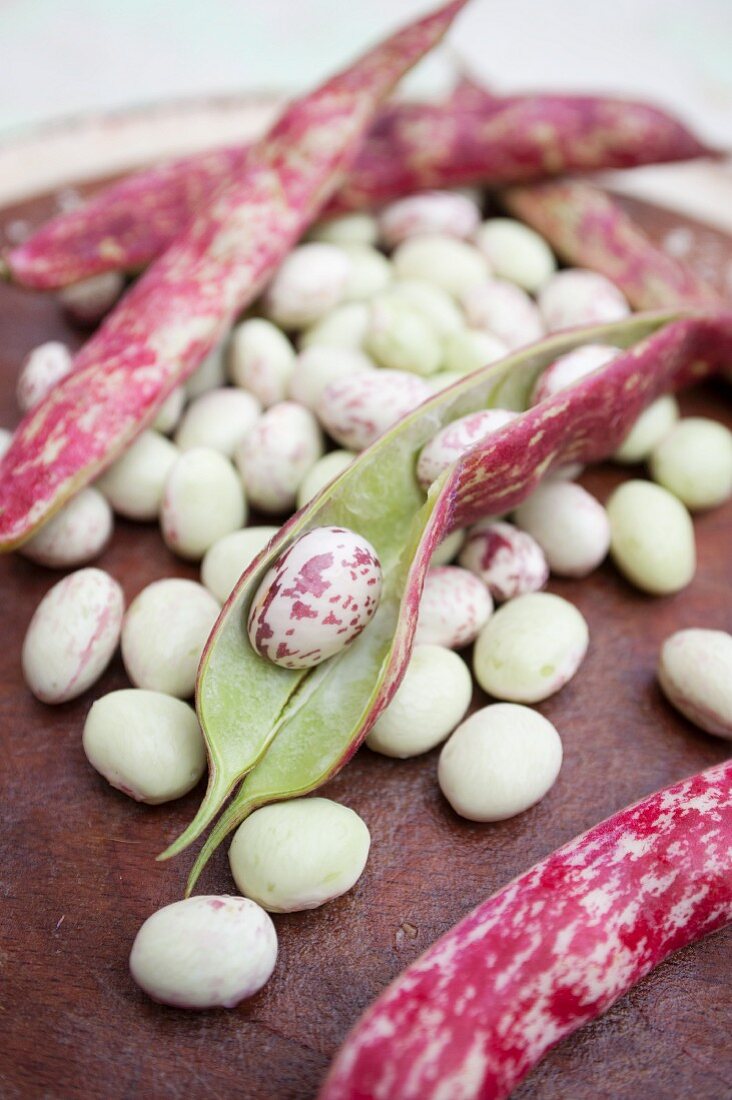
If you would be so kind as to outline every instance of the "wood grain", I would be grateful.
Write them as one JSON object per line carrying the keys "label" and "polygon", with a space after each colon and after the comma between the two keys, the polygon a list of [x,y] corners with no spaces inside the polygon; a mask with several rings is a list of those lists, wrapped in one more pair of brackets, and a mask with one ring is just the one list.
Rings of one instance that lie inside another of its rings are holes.
{"label": "wood grain", "polygon": [[[591,625],[591,651],[576,680],[539,708],[556,724],[564,740],[565,761],[558,783],[541,804],[510,822],[482,826],[457,819],[439,793],[435,778],[437,752],[402,763],[363,751],[323,792],[357,809],[373,832],[372,854],[365,874],[353,892],[317,911],[276,918],[281,954],[274,978],[258,996],[236,1010],[193,1014],[154,1005],[130,982],[126,958],[138,926],[153,910],[181,896],[189,859],[158,865],[153,857],[175,837],[194,812],[201,790],[169,806],[141,807],[107,786],[85,761],[79,735],[92,698],[127,684],[119,657],[95,689],[74,703],[51,709],[33,700],[20,680],[20,641],[37,602],[59,575],[13,556],[0,560],[3,636],[0,671],[3,754],[0,949],[0,1095],[7,1100],[29,1097],[192,1100],[234,1096],[252,1100],[307,1100],[313,1096],[335,1050],[358,1015],[391,978],[475,904],[560,844],[632,800],[724,758],[730,746],[696,731],[663,702],[653,671],[660,643],[675,628],[698,625],[732,630],[732,505],[698,518],[699,570],[690,589],[672,598],[650,599],[630,589],[608,564],[585,582],[552,582],[550,589],[575,601]],[[676,955],[599,1020],[556,1048],[514,1095],[522,1100],[667,1100],[682,1097],[711,1100],[732,1096],[732,1057],[726,1025],[732,1011],[732,934],[728,930]],[[52,300],[0,287],[0,424],[15,423],[14,379],[22,357],[34,344],[53,337],[81,341],[65,324]],[[198,576],[166,551],[155,527],[120,523],[112,544],[98,562],[122,582],[128,601],[150,581],[169,575]],[[696,265],[723,288],[732,256],[732,242],[703,227],[691,228]],[[718,382],[684,397],[684,410],[732,422],[731,391]],[[657,239],[684,221],[652,208],[628,203]],[[205,892],[232,892],[225,852],[220,851],[200,884]],[[602,499],[626,474],[609,466],[590,471],[582,482]],[[5,227],[20,217],[35,224],[52,210],[51,198],[3,212]]]}

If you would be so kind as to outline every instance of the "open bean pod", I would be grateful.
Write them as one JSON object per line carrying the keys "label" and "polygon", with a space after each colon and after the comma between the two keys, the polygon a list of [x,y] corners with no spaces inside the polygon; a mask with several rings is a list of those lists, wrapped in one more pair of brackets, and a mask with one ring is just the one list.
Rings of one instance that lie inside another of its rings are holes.
{"label": "open bean pod", "polygon": [[[423,583],[433,551],[446,534],[487,514],[508,511],[527,496],[549,468],[568,462],[597,460],[613,452],[643,408],[664,391],[679,388],[712,372],[732,353],[732,313],[681,313],[643,314],[618,323],[556,335],[471,375],[430,400],[379,439],[290,521],[242,576],[212,632],[198,671],[197,704],[211,759],[208,791],[195,820],[162,857],[178,854],[212,822],[237,782],[244,780],[202,848],[191,873],[189,891],[218,843],[258,806],[314,790],[337,772],[352,756],[397,689],[410,654]],[[385,577],[377,615],[350,648],[311,671],[289,671],[265,661],[252,650],[246,631],[247,610],[263,575],[294,539],[312,528],[335,524],[355,530],[376,546]],[[573,387],[528,410],[465,455],[425,493],[416,481],[415,466],[420,449],[442,426],[470,412],[492,406],[524,410],[538,375],[560,355],[587,342],[612,344],[629,350]]]}

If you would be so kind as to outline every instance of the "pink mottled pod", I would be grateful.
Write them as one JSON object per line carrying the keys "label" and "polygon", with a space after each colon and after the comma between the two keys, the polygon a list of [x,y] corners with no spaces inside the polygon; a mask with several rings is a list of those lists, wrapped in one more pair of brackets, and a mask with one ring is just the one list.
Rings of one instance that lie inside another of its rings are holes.
{"label": "pink mottled pod", "polygon": [[547,583],[549,568],[543,549],[532,536],[509,523],[493,520],[485,520],[475,525],[470,531],[466,542],[459,556],[460,565],[474,574],[485,584],[495,600],[502,602],[524,594],[538,591]]}
{"label": "pink mottled pod", "polygon": [[265,295],[263,305],[267,317],[276,324],[286,329],[299,328],[312,324],[324,316],[344,299],[352,266],[349,257],[343,249],[326,243],[314,242],[296,247],[284,261],[272,280]]}
{"label": "pink mottled pod", "polygon": [[520,287],[508,281],[496,278],[484,281],[468,289],[462,296],[462,302],[470,327],[490,332],[505,344],[510,350],[540,340],[545,331],[541,315],[535,303]]}
{"label": "pink mottled pod", "polygon": [[59,292],[58,299],[67,317],[75,323],[83,327],[92,326],[101,320],[109,311],[121,295],[125,284],[124,276],[117,271],[108,271],[68,286]]}
{"label": "pink mottled pod", "polygon": [[382,580],[381,566],[373,546],[362,536],[341,527],[322,527],[306,532],[288,548],[265,575],[252,602],[248,619],[249,638],[256,653],[285,668],[313,668],[342,650],[360,634],[372,618],[378,606]]}
{"label": "pink mottled pod", "polygon": [[17,381],[16,394],[18,405],[25,412],[31,409],[49,393],[55,385],[72,370],[72,356],[66,345],[58,341],[49,341],[38,346],[31,351],[23,362]]}
{"label": "pink mottled pod", "polygon": [[329,383],[322,393],[318,413],[321,423],[329,434],[342,446],[353,451],[364,450],[397,421],[411,412],[432,395],[432,390],[424,380],[408,372],[383,369],[356,373]]}
{"label": "pink mottled pod", "polygon": [[111,538],[113,527],[112,510],[106,498],[95,487],[87,487],[74,497],[48,521],[19,549],[22,555],[37,563],[48,567],[61,569],[80,566],[86,564],[101,554]]}
{"label": "pink mottled pod", "polygon": [[474,201],[464,195],[450,191],[429,191],[407,197],[396,201],[385,207],[379,218],[379,231],[382,243],[388,248],[392,248],[408,238],[425,234],[438,234],[464,239],[470,238],[477,228],[480,220],[480,209]]}
{"label": "pink mottled pod", "polygon": [[534,386],[531,397],[531,405],[553,396],[606,364],[620,354],[620,348],[604,345],[586,344],[560,357],[542,372]]}
{"label": "pink mottled pod", "polygon": [[466,646],[474,640],[488,620],[493,610],[493,602],[486,586],[474,575],[466,569],[455,566],[432,566],[427,573],[419,607],[419,615],[414,640],[416,645],[437,645],[452,649]]}
{"label": "pink mottled pod", "polygon": [[517,525],[532,536],[543,550],[552,573],[566,577],[584,577],[598,567],[608,553],[610,542],[610,526],[606,511],[600,502],[582,487],[569,480],[550,479],[538,487],[519,507],[513,515]]}
{"label": "pink mottled pod", "polygon": [[538,304],[546,329],[550,332],[583,325],[599,324],[619,320],[627,316],[631,310],[622,292],[605,276],[595,272],[579,268],[571,268],[556,273],[545,284],[539,293]]}
{"label": "pink mottled pod", "polygon": [[516,417],[516,413],[502,409],[487,409],[466,415],[448,425],[435,435],[433,439],[423,447],[418,460],[416,471],[418,480],[424,488],[428,488],[442,472],[489,435],[502,428]]}
{"label": "pink mottled pod", "polygon": [[293,402],[282,402],[270,407],[236,448],[235,460],[243,481],[248,499],[253,506],[268,514],[277,515],[294,510],[298,487],[305,476],[323,453],[324,448],[322,434],[314,415],[307,409]]}

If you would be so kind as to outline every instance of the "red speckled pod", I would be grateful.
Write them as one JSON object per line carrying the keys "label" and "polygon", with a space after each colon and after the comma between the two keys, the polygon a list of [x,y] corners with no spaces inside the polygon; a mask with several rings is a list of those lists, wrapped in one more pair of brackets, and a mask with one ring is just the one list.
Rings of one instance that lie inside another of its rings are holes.
{"label": "red speckled pod", "polygon": [[376,109],[400,77],[442,37],[466,0],[453,1],[394,35],[305,98],[291,104],[262,140],[252,147],[243,176],[224,189],[127,294],[76,358],[73,371],[22,421],[3,460],[0,482],[0,549],[18,545],[74,493],[108,465],[153,418],[170,391],[188,376],[219,341],[243,307],[253,300],[329,196],[353,158]]}
{"label": "red speckled pod", "polygon": [[[384,108],[364,143],[345,182],[327,208],[332,213],[385,202],[421,189],[476,183],[492,186],[529,181],[567,173],[688,159],[713,153],[679,122],[661,110],[642,103],[589,96],[530,95],[498,98],[468,81],[462,81],[446,104],[401,104]],[[136,270],[157,257],[221,186],[239,178],[248,166],[249,147],[228,147],[138,172],[102,191],[79,208],[59,215],[4,257],[8,276],[20,284],[40,289],[53,289],[110,269]]]}
{"label": "red speckled pod", "polygon": [[719,303],[719,296],[700,277],[657,247],[609,195],[595,187],[580,181],[563,181],[530,187],[512,188],[503,193],[502,200],[509,211],[539,232],[567,263],[602,273],[621,289],[632,306],[639,310],[695,305],[704,306]]}
{"label": "red speckled pod", "polygon": [[320,1095],[320,1100],[370,1100],[389,1097],[411,1100],[502,1100],[554,1044],[602,1012],[670,954],[732,920],[732,763],[728,762],[663,790],[609,818],[543,860],[478,907],[401,975],[366,1013],[340,1050]]}

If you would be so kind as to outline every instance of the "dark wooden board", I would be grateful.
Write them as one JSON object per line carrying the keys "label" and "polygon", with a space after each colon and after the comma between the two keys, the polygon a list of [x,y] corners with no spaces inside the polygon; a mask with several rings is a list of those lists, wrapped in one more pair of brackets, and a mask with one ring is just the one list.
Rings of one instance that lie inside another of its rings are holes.
{"label": "dark wooden board", "polygon": [[[698,625],[732,630],[732,505],[698,518],[699,569],[691,588],[673,598],[649,599],[629,588],[608,564],[583,582],[552,582],[550,588],[576,602],[591,626],[591,652],[574,682],[539,708],[559,727],[566,757],[559,781],[541,804],[509,822],[481,826],[457,819],[441,797],[435,779],[437,752],[408,762],[392,762],[364,750],[323,792],[357,809],[371,829],[374,844],[366,872],[352,893],[317,911],[276,918],[281,953],[274,977],[261,994],[235,1010],[195,1014],[155,1006],[133,985],[127,970],[128,951],[139,925],[153,910],[180,897],[190,861],[188,855],[166,865],[153,860],[192,816],[202,790],[166,807],[144,808],[111,789],[86,763],[79,734],[92,698],[127,684],[119,657],[93,691],[74,703],[51,709],[33,700],[20,679],[20,644],[33,609],[59,575],[13,556],[0,560],[3,641],[0,653],[2,766],[0,914],[0,1094],[4,1099],[69,1097],[280,1100],[311,1099],[344,1033],[387,982],[479,901],[571,837],[627,803],[725,757],[730,746],[697,731],[665,705],[654,682],[655,661],[661,641],[676,628]],[[559,1045],[514,1094],[522,1100],[679,1100],[718,1100],[732,1095],[732,1053],[727,1035],[732,1003],[732,934],[727,930],[674,956],[598,1021]],[[2,286],[0,297],[0,424],[15,423],[14,378],[24,353],[46,338],[81,339],[64,324],[53,300]],[[150,581],[169,575],[198,576],[166,552],[155,527],[119,523],[112,545],[98,561],[123,583],[128,601]],[[699,226],[692,229],[693,259],[723,286],[732,256],[732,241]],[[732,392],[719,382],[684,396],[684,410],[732,422]],[[656,238],[689,222],[646,206],[630,204]],[[220,850],[200,885],[205,892],[232,892],[225,852]],[[625,473],[610,466],[590,471],[582,481],[603,500]],[[39,222],[53,207],[50,198],[4,212],[0,223]]]}

